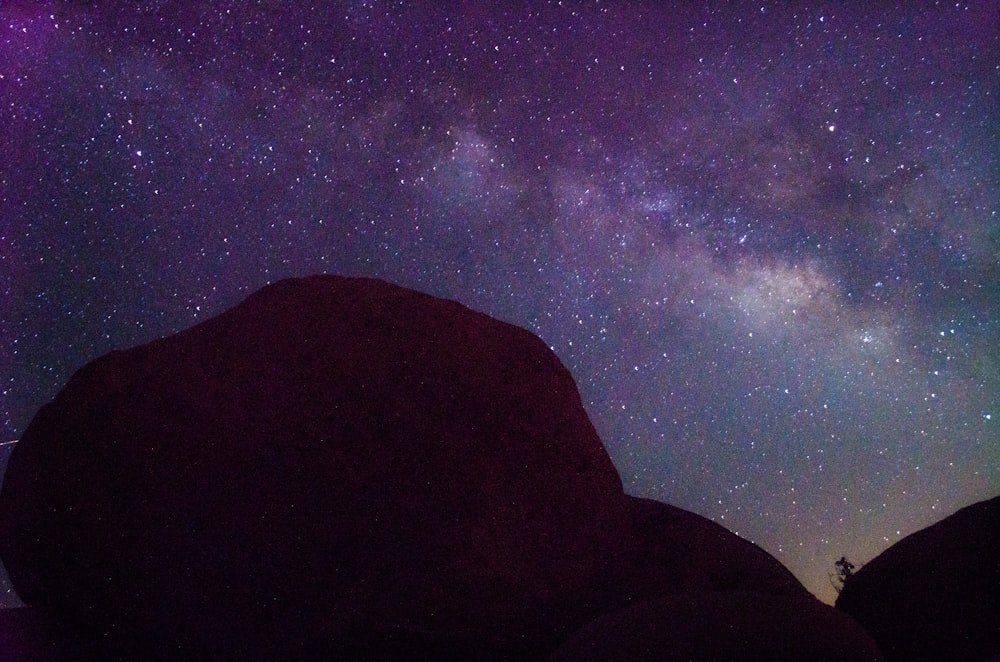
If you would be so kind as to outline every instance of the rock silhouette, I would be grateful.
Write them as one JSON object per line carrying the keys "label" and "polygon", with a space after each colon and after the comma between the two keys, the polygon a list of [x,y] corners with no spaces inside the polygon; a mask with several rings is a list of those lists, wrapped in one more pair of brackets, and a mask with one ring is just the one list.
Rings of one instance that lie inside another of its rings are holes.
{"label": "rock silhouette", "polygon": [[869,635],[850,618],[815,599],[787,569],[765,551],[706,518],[670,505],[647,499],[628,497],[628,508],[633,529],[634,555],[615,583],[617,600],[607,600],[603,614],[581,629],[550,657],[558,662],[665,660],[713,660],[744,659],[860,661],[880,660],[878,648]]}
{"label": "rock silhouette", "polygon": [[37,414],[11,457],[0,501],[0,548],[14,587],[26,603],[86,633],[100,633],[108,650],[131,657],[299,657],[328,652],[333,641],[349,652],[398,647],[413,654],[425,644],[441,654],[468,646],[505,653],[552,638],[581,618],[574,615],[591,580],[605,574],[628,540],[625,504],[619,477],[585,413],[570,374],[537,336],[450,302],[378,281],[330,276],[279,282],[256,293],[235,309],[172,337],[102,357],[80,370],[55,399]]}
{"label": "rock silhouette", "polygon": [[[546,659],[580,659],[614,641],[621,659],[644,659],[637,634],[662,646],[662,659],[747,649],[769,659],[787,659],[789,651],[819,660],[834,636],[844,659],[875,659],[874,647],[849,618],[813,599],[789,572],[767,553],[698,515],[649,500],[629,497],[586,414],[571,376],[545,344],[531,333],[446,301],[376,280],[318,276],[272,284],[224,314],[176,335],[97,359],[80,370],[50,404],[40,409],[11,456],[0,498],[0,552],[15,588],[29,607],[2,615],[0,631],[32,659]],[[777,636],[790,618],[798,631]]]}
{"label": "rock silhouette", "polygon": [[553,662],[633,662],[648,660],[685,662],[692,660],[803,660],[838,662],[868,662],[881,659],[876,644],[864,630],[848,616],[808,595],[786,595],[739,591],[703,591],[665,596],[638,603],[625,609],[603,615],[582,629],[550,657]]}
{"label": "rock silhouette", "polygon": [[939,522],[902,539],[853,574],[845,584],[835,605],[855,618],[872,634],[888,660],[975,660],[1000,659],[1000,497],[968,506]]}
{"label": "rock silhouette", "polygon": [[620,585],[628,603],[670,594],[713,591],[744,591],[804,597],[813,597],[791,573],[767,552],[708,519],[680,508],[649,499],[628,497],[628,510],[639,555],[628,568],[629,575],[622,578]]}

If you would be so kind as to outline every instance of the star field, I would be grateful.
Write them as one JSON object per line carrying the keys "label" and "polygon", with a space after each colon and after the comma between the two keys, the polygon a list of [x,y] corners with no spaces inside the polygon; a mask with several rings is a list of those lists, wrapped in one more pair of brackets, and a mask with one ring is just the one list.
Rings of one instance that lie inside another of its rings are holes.
{"label": "star field", "polygon": [[657,498],[712,518],[775,555],[823,600],[833,601],[828,575],[843,554],[860,565],[894,542],[966,505],[1000,493],[1000,15],[996,3],[921,3],[902,9],[764,2],[716,8],[562,2],[464,4],[459,11],[428,2],[192,3],[163,1],[104,9],[66,3],[3,3],[0,18],[0,441],[12,442],[76,369],[99,355],[175,332],[220,313],[269,281],[317,272],[375,276],[458,301],[538,333],[566,363],[629,493]]}

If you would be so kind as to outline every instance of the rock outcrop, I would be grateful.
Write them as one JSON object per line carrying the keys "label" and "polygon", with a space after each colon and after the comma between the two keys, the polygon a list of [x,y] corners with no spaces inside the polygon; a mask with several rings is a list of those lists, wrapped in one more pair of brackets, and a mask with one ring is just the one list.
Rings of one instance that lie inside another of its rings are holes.
{"label": "rock outcrop", "polygon": [[881,659],[875,642],[858,624],[842,613],[808,595],[791,596],[741,591],[701,591],[666,596],[638,603],[628,608],[603,615],[582,629],[550,657],[551,662],[636,662],[649,660],[686,662],[692,660],[802,660],[838,662],[871,662]]}
{"label": "rock outcrop", "polygon": [[537,336],[452,303],[376,280],[325,276],[277,282],[212,320],[162,340],[102,357],[81,369],[51,403],[40,409],[11,456],[0,498],[0,553],[16,589],[29,608],[0,615],[0,653],[35,659],[546,659],[649,659],[753,657],[765,659],[877,659],[873,644],[846,615],[816,601],[774,557],[704,518],[670,505],[624,496],[620,479],[585,413],[571,375]]}
{"label": "rock outcrop", "polygon": [[0,552],[20,597],[38,611],[99,638],[106,649],[124,657],[283,657],[404,651],[412,655],[509,654],[551,648],[560,636],[590,616],[589,586],[616,564],[629,537],[626,507],[619,477],[587,417],[570,374],[537,336],[450,302],[375,280],[321,276],[275,283],[215,319],[148,345],[106,355],[81,369],[54,400],[38,412],[11,457],[0,499]]}
{"label": "rock outcrop", "polygon": [[764,550],[704,517],[671,505],[648,499],[628,497],[628,507],[637,553],[619,584],[626,601],[630,603],[677,593],[731,591],[744,591],[803,597],[812,597],[788,569]]}
{"label": "rock outcrop", "polygon": [[835,605],[855,618],[872,634],[888,660],[975,660],[1000,659],[1000,496],[966,507],[937,523],[902,539],[857,571],[845,584]]}
{"label": "rock outcrop", "polygon": [[606,600],[606,612],[580,630],[550,657],[561,662],[665,660],[719,660],[736,659],[864,661],[880,660],[877,645],[863,629],[850,618],[813,597],[789,571],[767,552],[702,516],[655,500],[627,497],[634,538],[633,556],[614,581],[614,599]]}

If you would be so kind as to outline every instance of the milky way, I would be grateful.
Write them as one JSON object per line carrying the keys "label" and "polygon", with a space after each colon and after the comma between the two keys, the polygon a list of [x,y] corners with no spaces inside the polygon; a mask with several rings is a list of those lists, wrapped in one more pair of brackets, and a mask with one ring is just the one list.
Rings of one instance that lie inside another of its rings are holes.
{"label": "milky way", "polygon": [[664,500],[711,518],[770,551],[825,601],[834,597],[828,576],[840,555],[863,563],[898,539],[972,502],[1000,493],[1000,12],[992,2],[887,10],[761,3],[716,9],[577,3],[465,3],[460,11],[429,3],[198,3],[161,1],[126,9],[26,2],[0,6],[0,441],[13,441],[76,369],[98,355],[170,334],[221,312],[267,282],[315,272],[376,276],[463,303],[538,333],[568,365],[628,492]]}

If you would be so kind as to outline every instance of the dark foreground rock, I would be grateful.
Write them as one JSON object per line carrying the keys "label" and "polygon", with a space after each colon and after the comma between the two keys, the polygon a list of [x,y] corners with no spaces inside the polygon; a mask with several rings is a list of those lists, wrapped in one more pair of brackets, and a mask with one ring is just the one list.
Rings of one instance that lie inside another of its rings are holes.
{"label": "dark foreground rock", "polygon": [[69,651],[64,645],[57,629],[35,610],[23,607],[0,609],[0,658],[6,662],[55,662],[69,657]]}
{"label": "dark foreground rock", "polygon": [[618,476],[584,411],[570,375],[538,337],[452,303],[375,280],[314,277],[276,283],[217,318],[160,341],[100,358],[79,371],[52,402],[39,411],[13,453],[0,495],[0,552],[16,589],[30,608],[0,615],[0,659],[544,659],[558,649],[557,659],[874,659],[873,645],[847,616],[817,602],[774,557],[704,518],[666,504],[624,496]]}
{"label": "dark foreground rock", "polygon": [[638,552],[618,584],[627,604],[671,594],[693,592],[744,591],[801,597],[812,597],[788,569],[764,550],[704,517],[671,505],[648,499],[628,497],[628,509]]}
{"label": "dark foreground rock", "polygon": [[614,582],[614,599],[606,601],[606,612],[580,630],[552,655],[552,660],[636,662],[651,660],[845,660],[868,661],[881,659],[876,645],[863,629],[849,617],[815,599],[787,569],[765,551],[704,517],[676,507],[648,499],[628,497],[628,508],[634,536],[633,556]]}
{"label": "dark foreground rock", "polygon": [[809,596],[776,595],[742,591],[682,593],[647,601],[600,617],[585,627],[550,657],[553,662],[615,662],[717,660],[807,660],[819,662],[870,662],[881,659],[876,645],[865,631],[847,616]]}
{"label": "dark foreground rock", "polygon": [[848,580],[838,598],[836,606],[857,619],[875,637],[888,660],[975,660],[1000,659],[1000,496],[962,509],[938,523],[904,538],[868,563]]}
{"label": "dark foreground rock", "polygon": [[554,647],[565,633],[593,615],[592,585],[616,565],[630,536],[620,480],[586,415],[569,372],[536,336],[458,305],[376,280],[313,277],[273,284],[217,318],[161,341],[104,356],[81,369],[53,401],[38,412],[10,459],[0,499],[0,551],[19,596],[41,614],[68,625],[110,654],[131,658],[431,657],[539,654]]}

